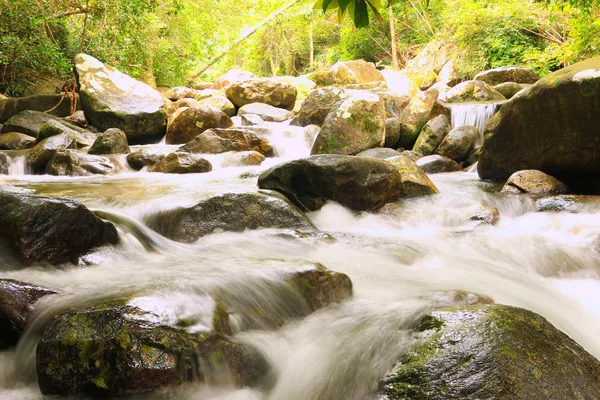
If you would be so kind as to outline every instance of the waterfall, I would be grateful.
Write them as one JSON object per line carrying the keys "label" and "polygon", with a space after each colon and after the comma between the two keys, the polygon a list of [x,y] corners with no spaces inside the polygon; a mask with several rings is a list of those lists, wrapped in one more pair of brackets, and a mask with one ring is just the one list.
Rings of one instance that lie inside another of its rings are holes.
{"label": "waterfall", "polygon": [[480,143],[483,143],[483,132],[488,121],[499,109],[503,102],[487,102],[485,103],[476,103],[454,104],[451,105],[451,119],[452,129],[465,125],[472,125],[477,127],[480,133]]}
{"label": "waterfall", "polygon": [[22,155],[17,155],[11,156],[5,153],[0,155],[1,156],[0,161],[0,174],[4,174],[8,175],[17,176],[26,175],[31,173],[27,164],[26,160],[26,156]]}

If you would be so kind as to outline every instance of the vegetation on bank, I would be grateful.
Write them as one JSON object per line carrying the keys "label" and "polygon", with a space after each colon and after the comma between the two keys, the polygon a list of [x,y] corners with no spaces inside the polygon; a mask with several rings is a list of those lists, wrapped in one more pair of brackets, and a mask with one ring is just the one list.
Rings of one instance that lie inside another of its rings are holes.
{"label": "vegetation on bank", "polygon": [[[109,63],[137,78],[159,86],[183,85],[189,77],[256,24],[286,4],[290,0],[250,0],[242,2],[226,0],[0,0],[0,92],[13,96],[52,91],[71,75],[71,60],[74,54],[83,51]],[[600,48],[600,7],[595,0],[558,0],[549,2],[524,0],[409,0],[393,2],[392,10],[400,68],[431,40],[440,40],[453,57],[460,76],[467,78],[484,69],[506,65],[519,64],[531,67],[542,75],[598,53]],[[354,7],[353,12],[367,12],[370,16],[368,27],[357,29],[350,17],[340,21],[336,12],[322,13],[323,2],[311,0],[300,1],[268,25],[241,43],[199,78],[209,80],[232,68],[246,69],[260,76],[281,75],[298,75],[327,67],[340,60],[361,58],[385,67],[392,64],[390,26],[385,1],[339,0],[333,4],[365,3],[366,8]],[[366,3],[379,5],[379,18]]]}

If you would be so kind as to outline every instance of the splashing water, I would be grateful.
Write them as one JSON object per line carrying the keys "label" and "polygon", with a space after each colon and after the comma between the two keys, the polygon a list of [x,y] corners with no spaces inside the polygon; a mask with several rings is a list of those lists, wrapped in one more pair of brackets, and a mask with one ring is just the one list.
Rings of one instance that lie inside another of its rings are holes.
{"label": "splashing water", "polygon": [[450,105],[451,111],[451,121],[452,129],[465,125],[472,125],[478,128],[480,133],[479,144],[483,144],[483,133],[487,123],[498,110],[502,104],[502,102],[489,102],[485,103],[475,103],[453,104]]}

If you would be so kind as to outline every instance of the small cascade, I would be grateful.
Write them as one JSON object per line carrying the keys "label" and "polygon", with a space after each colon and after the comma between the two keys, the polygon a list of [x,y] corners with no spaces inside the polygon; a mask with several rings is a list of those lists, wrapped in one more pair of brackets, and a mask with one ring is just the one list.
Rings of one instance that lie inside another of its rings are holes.
{"label": "small cascade", "polygon": [[454,104],[451,105],[451,123],[453,129],[465,125],[472,125],[478,127],[480,134],[480,143],[483,143],[483,132],[487,123],[498,110],[503,103],[501,102],[487,102],[485,103],[476,103]]}
{"label": "small cascade", "polygon": [[0,174],[6,174],[12,176],[19,176],[31,174],[29,167],[26,161],[26,156],[22,155],[11,156],[6,154],[5,153],[2,161],[6,162],[4,167],[0,166]]}

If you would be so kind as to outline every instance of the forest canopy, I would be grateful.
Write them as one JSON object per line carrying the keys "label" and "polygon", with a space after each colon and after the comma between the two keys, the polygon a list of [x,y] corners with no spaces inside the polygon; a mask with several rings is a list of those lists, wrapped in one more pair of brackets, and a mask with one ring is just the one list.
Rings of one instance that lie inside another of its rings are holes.
{"label": "forest canopy", "polygon": [[[599,4],[597,0],[558,0],[532,2],[528,0],[393,0],[389,11],[387,0],[299,0],[285,12],[242,42],[200,76],[199,80],[210,80],[232,68],[249,70],[260,76],[283,75],[299,75],[328,67],[339,60],[364,59],[382,67],[391,66],[391,41],[389,12],[395,29],[400,68],[432,40],[442,41],[457,62],[457,70],[465,79],[486,68],[515,64],[526,65],[543,74],[598,53],[600,38]],[[225,0],[0,0],[0,92],[13,96],[41,93],[59,85],[71,76],[71,59],[77,52],[85,52],[113,65],[134,77],[158,86],[184,85],[190,77],[210,60],[221,53],[252,27],[291,1],[289,0],[248,0],[244,2]]]}

